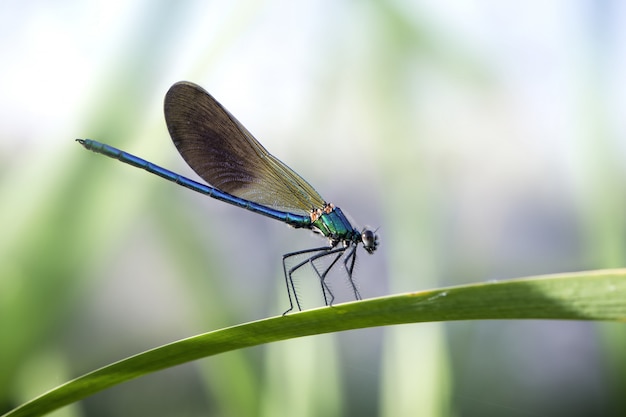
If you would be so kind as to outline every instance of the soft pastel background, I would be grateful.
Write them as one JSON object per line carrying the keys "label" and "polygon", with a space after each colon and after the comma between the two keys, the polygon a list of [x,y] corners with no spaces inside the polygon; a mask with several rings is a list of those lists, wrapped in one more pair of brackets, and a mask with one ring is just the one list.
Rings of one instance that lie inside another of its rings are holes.
{"label": "soft pastel background", "polygon": [[[130,355],[187,336],[284,312],[287,304],[279,258],[285,252],[323,244],[319,238],[207,198],[81,148],[73,139],[82,136],[106,142],[196,179],[170,142],[162,114],[162,100],[170,84],[190,79],[206,88],[248,127],[269,150],[308,179],[324,197],[342,207],[362,226],[380,227],[381,248],[373,257],[360,252],[356,277],[364,297],[450,285],[549,273],[626,265],[626,3],[615,1],[297,1],[5,1],[0,6],[0,413],[71,378]],[[502,321],[410,325],[295,340],[214,357],[135,380],[58,411],[56,416],[409,416],[626,416],[626,329],[623,324],[529,321]],[[298,280],[306,307],[319,305],[319,292],[309,271]],[[344,287],[340,273],[334,284],[339,294]]]}

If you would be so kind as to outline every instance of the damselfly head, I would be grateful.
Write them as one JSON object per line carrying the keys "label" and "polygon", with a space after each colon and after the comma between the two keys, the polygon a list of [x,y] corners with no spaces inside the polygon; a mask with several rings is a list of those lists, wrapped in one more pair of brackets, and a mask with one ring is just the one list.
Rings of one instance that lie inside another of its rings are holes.
{"label": "damselfly head", "polygon": [[371,255],[376,249],[378,245],[378,237],[375,232],[365,228],[361,234],[361,238],[363,245],[364,249]]}

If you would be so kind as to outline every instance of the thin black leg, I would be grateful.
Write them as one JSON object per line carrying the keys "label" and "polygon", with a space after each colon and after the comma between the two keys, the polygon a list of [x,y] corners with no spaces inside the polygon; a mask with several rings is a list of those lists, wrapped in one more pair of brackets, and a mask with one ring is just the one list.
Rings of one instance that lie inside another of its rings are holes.
{"label": "thin black leg", "polygon": [[[322,253],[315,255],[308,260],[312,266],[319,278],[321,283],[324,294],[325,304],[328,306],[332,306],[335,298],[332,292],[326,282],[326,277],[329,272],[344,253],[346,249],[345,247],[341,247],[329,251],[325,253]],[[316,260],[328,256],[332,255],[334,254],[338,254],[326,269],[321,274],[313,262]],[[330,298],[330,302],[326,296],[326,290]]]}
{"label": "thin black leg", "polygon": [[[289,298],[290,308],[283,313],[283,316],[293,310],[294,306],[291,294],[292,294],[299,311],[301,311],[301,307],[297,295],[294,283],[292,277],[292,273],[301,268],[301,267],[309,262],[310,258],[307,259],[299,263],[287,271],[286,260],[294,256],[315,252],[328,252],[333,248],[326,246],[317,248],[302,250],[285,254],[282,260],[285,279]],[[326,295],[324,292],[324,297],[326,300]]]}
{"label": "thin black leg", "polygon": [[[325,303],[328,306],[332,306],[335,298],[326,281],[326,276],[346,251],[346,247],[335,248],[331,247],[321,247],[293,252],[283,255],[283,268],[286,282],[290,305],[289,309],[282,314],[284,315],[293,310],[294,307],[291,293],[300,312],[301,308],[297,295],[293,279],[292,274],[305,265],[310,264],[320,280],[322,290]],[[356,254],[357,246],[352,246],[343,261],[344,266],[348,275],[349,283],[353,290],[356,300],[362,300],[360,294],[353,280],[353,272],[356,261]],[[293,266],[288,271],[286,265],[286,260],[291,257],[313,252],[317,253]],[[337,254],[328,267],[327,266],[322,273],[313,262],[319,259]]]}
{"label": "thin black leg", "polygon": [[355,294],[355,298],[358,300],[362,299],[358,290],[353,280],[353,270],[355,265],[356,259],[356,251],[357,247],[355,245],[344,259],[344,265],[348,274],[349,281]]}

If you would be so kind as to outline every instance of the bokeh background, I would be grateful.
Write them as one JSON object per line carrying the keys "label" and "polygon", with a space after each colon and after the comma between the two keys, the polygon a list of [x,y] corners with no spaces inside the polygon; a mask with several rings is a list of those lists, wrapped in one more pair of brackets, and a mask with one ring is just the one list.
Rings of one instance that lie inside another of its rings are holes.
{"label": "bokeh background", "polygon": [[[83,150],[73,139],[86,137],[105,142],[196,179],[168,139],[161,103],[169,86],[180,79],[194,81],[212,93],[274,154],[303,175],[325,198],[346,210],[360,226],[380,227],[381,249],[371,257],[360,251],[356,277],[364,297],[537,274],[624,266],[626,243],[626,4],[618,1],[330,1],[28,1],[4,0],[0,8],[0,413],[85,372],[144,350],[188,336],[284,312],[288,308],[279,258],[283,253],[323,244],[317,237],[202,196],[112,160]],[[295,340],[217,356],[131,381],[54,413],[58,416],[295,416],[554,416],[626,416],[626,329],[623,324],[535,321],[498,321],[408,325]],[[306,307],[320,305],[319,293],[310,270],[297,280]],[[332,285],[344,297],[345,278],[338,274]]]}

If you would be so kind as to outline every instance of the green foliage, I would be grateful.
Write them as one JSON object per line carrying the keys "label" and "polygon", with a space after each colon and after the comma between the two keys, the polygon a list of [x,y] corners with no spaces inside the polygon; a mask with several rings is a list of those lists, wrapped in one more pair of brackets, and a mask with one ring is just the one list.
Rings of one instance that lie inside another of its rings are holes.
{"label": "green foliage", "polygon": [[451,287],[365,300],[275,317],[222,329],[185,339],[153,349],[109,365],[66,383],[19,407],[4,416],[9,417],[42,415],[102,390],[146,374],[202,358],[238,349],[295,338],[370,327],[423,322],[487,319],[537,319],[626,321],[626,269],[615,269],[538,277]]}

